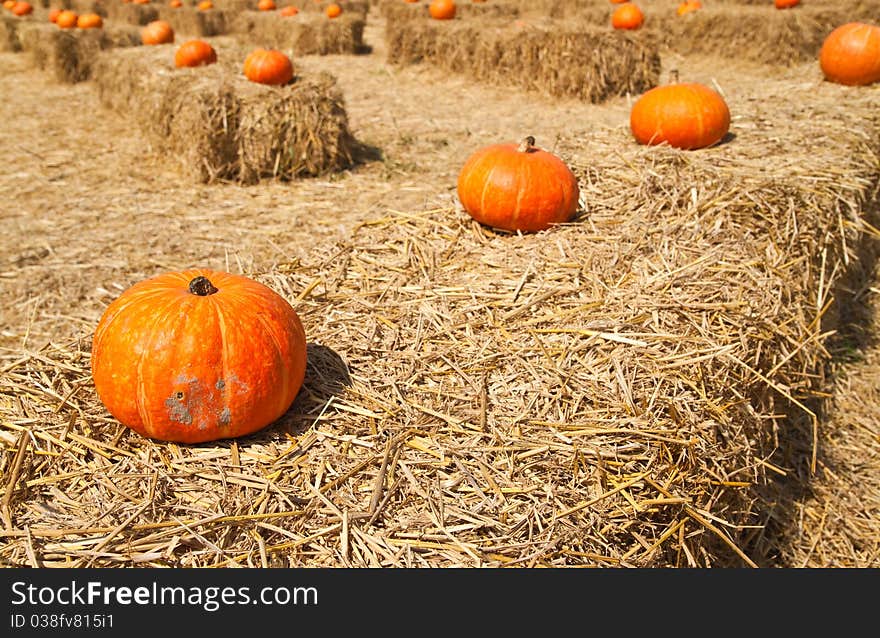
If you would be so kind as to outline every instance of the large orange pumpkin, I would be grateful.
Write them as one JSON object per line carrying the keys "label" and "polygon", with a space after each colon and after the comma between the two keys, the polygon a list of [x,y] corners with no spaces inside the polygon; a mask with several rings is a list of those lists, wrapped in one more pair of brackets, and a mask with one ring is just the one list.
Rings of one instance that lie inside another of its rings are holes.
{"label": "large orange pumpkin", "polygon": [[429,13],[432,18],[440,20],[446,20],[455,18],[457,7],[454,0],[432,0],[429,5]]}
{"label": "large orange pumpkin", "polygon": [[87,13],[85,14],[81,14],[77,19],[77,27],[81,29],[87,29],[100,28],[104,25],[101,16],[96,13]]}
{"label": "large orange pumpkin", "polygon": [[855,86],[866,85],[880,81],[880,27],[860,22],[850,22],[837,27],[825,39],[819,53],[820,67],[826,79],[839,84]]}
{"label": "large orange pumpkin", "polygon": [[640,8],[632,2],[628,2],[620,5],[612,14],[611,19],[611,24],[614,29],[631,30],[639,29],[644,23],[644,15]]}
{"label": "large orange pumpkin", "polygon": [[730,111],[723,97],[711,88],[699,83],[677,83],[656,87],[643,94],[633,105],[630,115],[630,124],[633,135],[639,144],[656,145],[664,142],[674,147],[688,150],[706,147],[718,143],[728,133],[730,125]]}
{"label": "large orange pumpkin", "polygon": [[174,32],[172,27],[167,21],[161,20],[157,20],[149,23],[141,30],[141,40],[144,45],[157,45],[170,43],[174,43]]}
{"label": "large orange pumpkin", "polygon": [[296,15],[299,13],[299,9],[294,6],[290,5],[282,8],[279,12],[281,16],[287,17],[291,17]]}
{"label": "large orange pumpkin", "polygon": [[292,63],[289,57],[280,50],[257,48],[248,54],[244,62],[243,71],[245,76],[253,82],[270,85],[283,85],[288,83],[293,77],[294,72]]}
{"label": "large orange pumpkin", "polygon": [[478,150],[467,159],[458,176],[457,191],[459,201],[472,218],[484,225],[505,230],[531,232],[546,229],[553,224],[571,221],[577,209],[579,189],[575,176],[565,163],[552,153],[536,148],[534,137],[528,136],[520,144],[508,143],[490,145]]}
{"label": "large orange pumpkin", "polygon": [[797,6],[800,2],[800,0],[774,0],[774,4],[775,8],[780,9],[784,9],[791,8]]}
{"label": "large orange pumpkin", "polygon": [[14,4],[12,8],[12,13],[17,16],[21,16],[28,15],[33,13],[33,6],[28,2],[23,1],[19,1]]}
{"label": "large orange pumpkin", "polygon": [[289,408],[303,384],[307,359],[306,342],[303,326],[293,307],[271,288],[241,275],[205,269],[196,269],[162,274],[132,285],[107,307],[97,326],[92,343],[91,368],[97,394],[109,412],[124,425],[149,438],[186,443],[196,443],[243,436],[258,431],[281,417]]}
{"label": "large orange pumpkin", "polygon": [[213,64],[217,62],[217,55],[215,50],[208,42],[198,39],[186,41],[179,47],[175,53],[175,67],[195,67]]}
{"label": "large orange pumpkin", "polygon": [[78,14],[70,10],[63,10],[57,15],[55,22],[58,27],[64,29],[68,29],[76,27],[78,18]]}

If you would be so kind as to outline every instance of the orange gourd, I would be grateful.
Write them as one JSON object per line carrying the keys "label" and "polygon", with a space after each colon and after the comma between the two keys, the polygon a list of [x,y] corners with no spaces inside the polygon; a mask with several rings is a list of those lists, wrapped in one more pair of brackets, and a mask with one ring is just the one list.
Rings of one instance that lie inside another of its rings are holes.
{"label": "orange gourd", "polygon": [[676,10],[676,14],[679,16],[687,14],[702,8],[701,0],[686,0],[679,4]]}
{"label": "orange gourd", "polygon": [[98,397],[114,418],[147,438],[184,443],[197,443],[244,436],[260,430],[280,418],[291,406],[303,383],[307,360],[304,328],[292,305],[270,288],[244,276],[206,269],[194,269],[162,274],[134,284],[108,305],[96,328],[91,349],[91,372]]}
{"label": "orange gourd", "polygon": [[76,27],[78,16],[76,13],[70,10],[63,10],[57,15],[55,22],[58,27],[64,29],[68,29]]}
{"label": "orange gourd", "polygon": [[57,8],[49,9],[48,16],[48,20],[52,23],[56,23],[57,17],[61,13],[61,9]]}
{"label": "orange gourd", "polygon": [[528,136],[520,144],[508,143],[490,145],[478,150],[467,159],[458,176],[457,191],[459,201],[472,218],[484,225],[510,231],[533,232],[546,229],[554,224],[570,221],[577,210],[579,189],[575,176],[565,163],[552,153],[536,148],[534,137]]}
{"label": "orange gourd", "polygon": [[246,78],[253,82],[270,85],[285,85],[293,79],[293,67],[290,58],[279,50],[258,48],[248,54],[244,62],[243,71]]}
{"label": "orange gourd", "polygon": [[880,81],[880,27],[860,22],[850,22],[837,27],[825,38],[819,53],[820,67],[826,79],[839,84],[854,86],[864,86]]}
{"label": "orange gourd", "polygon": [[342,14],[343,10],[342,10],[341,6],[335,3],[331,3],[326,7],[325,11],[325,15],[329,18],[335,18]]}
{"label": "orange gourd", "polygon": [[287,17],[291,17],[296,15],[299,13],[299,9],[294,6],[287,6],[282,8],[279,12],[281,16]]}
{"label": "orange gourd", "polygon": [[429,5],[429,14],[433,19],[442,20],[449,20],[455,18],[457,7],[454,0],[432,0]]}
{"label": "orange gourd", "polygon": [[29,15],[33,13],[33,6],[28,2],[23,1],[19,1],[14,4],[11,10],[14,15],[18,16],[22,16]]}
{"label": "orange gourd", "polygon": [[175,53],[175,66],[179,68],[184,67],[195,67],[213,64],[217,62],[217,55],[215,49],[208,43],[202,40],[196,39],[185,42],[179,47]]}
{"label": "orange gourd", "polygon": [[728,133],[730,125],[730,111],[723,97],[711,88],[699,83],[677,83],[656,87],[643,94],[633,105],[630,115],[631,130],[637,142],[648,145],[657,145],[665,142],[674,147],[687,150],[707,147],[717,143]]}
{"label": "orange gourd", "polygon": [[77,17],[77,28],[84,29],[101,28],[103,25],[103,21],[100,15],[95,13],[86,13]]}
{"label": "orange gourd", "polygon": [[794,7],[800,4],[800,0],[774,0],[774,4],[775,8],[780,9],[786,9]]}
{"label": "orange gourd", "polygon": [[167,21],[161,20],[157,20],[149,23],[141,30],[141,36],[142,44],[147,45],[157,45],[170,43],[174,43],[174,32],[172,27]]}
{"label": "orange gourd", "polygon": [[274,0],[259,0],[257,4],[257,9],[260,11],[272,11],[276,9],[276,6]]}
{"label": "orange gourd", "polygon": [[631,2],[622,4],[612,13],[611,20],[612,27],[615,29],[628,30],[635,30],[641,28],[644,22],[644,15],[640,8]]}

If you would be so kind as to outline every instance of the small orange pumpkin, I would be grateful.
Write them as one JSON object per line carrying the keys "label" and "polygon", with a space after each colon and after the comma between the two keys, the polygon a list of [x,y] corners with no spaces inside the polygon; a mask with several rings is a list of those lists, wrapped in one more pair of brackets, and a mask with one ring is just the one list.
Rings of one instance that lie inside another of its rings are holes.
{"label": "small orange pumpkin", "polygon": [[786,9],[794,7],[800,4],[800,0],[774,0],[774,5],[776,9]]}
{"label": "small orange pumpkin", "polygon": [[197,4],[197,9],[201,11],[207,11],[213,9],[213,4],[212,0],[202,0]]}
{"label": "small orange pumpkin", "polygon": [[182,6],[182,1],[180,0],[170,0],[169,5],[169,7],[174,8],[181,8]]}
{"label": "small orange pumpkin", "polygon": [[455,18],[457,7],[454,0],[432,0],[429,5],[429,14],[433,19],[442,20],[449,20]]}
{"label": "small orange pumpkin", "polygon": [[860,22],[850,22],[837,27],[825,38],[819,53],[820,67],[826,79],[839,84],[854,86],[864,86],[880,81],[880,27]]}
{"label": "small orange pumpkin", "polygon": [[325,9],[325,15],[329,18],[335,18],[342,14],[343,11],[340,5],[335,3],[330,3]]}
{"label": "small orange pumpkin", "polygon": [[270,85],[284,85],[291,81],[294,73],[292,63],[289,57],[282,52],[274,49],[257,48],[248,54],[244,62],[243,71],[246,78],[253,82]]}
{"label": "small orange pumpkin", "polygon": [[16,0],[5,0],[3,3],[3,7],[10,12],[15,5],[16,3]]}
{"label": "small orange pumpkin", "polygon": [[472,218],[484,225],[510,231],[533,232],[546,229],[554,224],[570,221],[577,210],[579,194],[577,179],[565,163],[555,155],[535,147],[535,138],[528,136],[521,143],[492,144],[476,151],[467,159],[458,176],[457,191],[459,201]]}
{"label": "small orange pumpkin", "polygon": [[257,9],[260,11],[272,11],[276,9],[276,5],[274,0],[259,0],[257,4]]}
{"label": "small orange pumpkin", "polygon": [[49,9],[48,16],[48,20],[52,23],[56,23],[57,17],[61,13],[61,9],[57,8]]}
{"label": "small orange pumpkin", "polygon": [[151,0],[130,0],[135,4],[139,4],[143,5],[150,4]]}
{"label": "small orange pumpkin", "polygon": [[635,30],[641,28],[644,22],[644,15],[640,8],[635,4],[631,2],[622,3],[612,14],[611,22],[613,29],[630,30]]}
{"label": "small orange pumpkin", "polygon": [[687,150],[708,147],[721,141],[728,132],[730,125],[730,111],[723,97],[711,88],[699,83],[676,83],[655,87],[644,93],[633,105],[630,115],[631,130],[637,142],[647,145],[657,145],[665,142],[674,147]]}
{"label": "small orange pumpkin", "polygon": [[282,8],[279,12],[281,16],[287,17],[291,17],[296,15],[299,13],[299,9],[294,6],[290,5]]}
{"label": "small orange pumpkin", "polygon": [[66,29],[75,28],[78,20],[78,14],[70,10],[62,10],[56,18],[55,23],[59,28]]}
{"label": "small orange pumpkin", "polygon": [[682,2],[677,6],[676,13],[679,16],[701,9],[702,7],[700,0],[686,0]]}
{"label": "small orange pumpkin", "polygon": [[157,20],[149,23],[141,30],[141,36],[142,44],[147,45],[158,45],[162,44],[173,43],[175,35],[172,27],[167,21],[161,20]]}
{"label": "small orange pumpkin", "polygon": [[20,1],[15,3],[11,10],[14,15],[19,16],[29,15],[33,13],[33,6],[28,2],[24,1]]}
{"label": "small orange pumpkin", "polygon": [[194,39],[183,43],[177,50],[175,54],[175,66],[179,68],[182,67],[195,67],[217,63],[217,56],[216,51],[208,42],[198,39]]}
{"label": "small orange pumpkin", "polygon": [[101,28],[103,25],[103,21],[100,15],[96,13],[88,13],[82,14],[77,18],[77,28],[84,29]]}
{"label": "small orange pumpkin", "polygon": [[292,306],[271,288],[244,276],[207,269],[194,269],[162,274],[134,284],[108,305],[96,328],[91,347],[91,372],[98,397],[113,417],[141,435],[154,439],[184,443],[198,443],[248,435],[273,423],[289,409],[303,384],[307,361],[307,347],[302,323]]}

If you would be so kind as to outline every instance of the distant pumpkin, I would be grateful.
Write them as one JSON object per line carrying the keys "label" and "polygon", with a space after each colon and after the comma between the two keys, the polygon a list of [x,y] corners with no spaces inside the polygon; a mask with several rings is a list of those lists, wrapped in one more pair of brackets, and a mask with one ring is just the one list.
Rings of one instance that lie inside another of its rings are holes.
{"label": "distant pumpkin", "polygon": [[702,8],[702,3],[698,0],[686,0],[678,5],[676,11],[676,15],[681,16],[692,12]]}
{"label": "distant pumpkin", "polygon": [[16,0],[6,0],[2,3],[5,10],[11,11],[14,6],[15,6],[16,2]]}
{"label": "distant pumpkin", "polygon": [[61,13],[61,9],[57,8],[49,9],[48,16],[48,20],[52,23],[56,23],[57,17]]}
{"label": "distant pumpkin", "polygon": [[786,9],[794,7],[800,4],[800,0],[774,0],[774,4],[775,8],[780,9]]}
{"label": "distant pumpkin", "polygon": [[213,9],[213,4],[212,0],[202,0],[197,4],[197,9],[201,11],[207,11]]}
{"label": "distant pumpkin", "polygon": [[169,5],[169,7],[174,8],[181,8],[182,4],[181,0],[170,0]]}
{"label": "distant pumpkin", "polygon": [[293,66],[289,57],[280,50],[257,48],[247,55],[244,62],[243,69],[245,77],[252,82],[269,85],[284,85],[290,82],[294,74]]}
{"label": "distant pumpkin", "polygon": [[535,139],[529,135],[520,144],[510,143],[494,144],[479,149],[469,156],[459,173],[457,181],[457,192],[460,203],[472,218],[484,225],[510,231],[534,232],[546,229],[554,224],[571,221],[577,209],[579,194],[577,179],[565,163],[555,155],[535,146]]}
{"label": "distant pumpkin", "polygon": [[257,9],[260,11],[272,11],[276,9],[276,5],[274,0],[259,0],[257,4]]}
{"label": "distant pumpkin", "polygon": [[167,21],[161,20],[157,20],[151,22],[142,28],[141,33],[142,44],[147,45],[156,45],[173,43],[175,36],[173,29]]}
{"label": "distant pumpkin", "polygon": [[56,18],[55,22],[58,27],[64,29],[76,28],[78,18],[78,14],[70,10],[62,10]]}
{"label": "distant pumpkin", "polygon": [[620,5],[612,14],[611,19],[612,28],[620,30],[635,30],[641,28],[644,22],[644,15],[640,8],[632,2],[628,2]]}
{"label": "distant pumpkin", "polygon": [[22,16],[29,15],[33,13],[33,6],[29,2],[23,1],[19,1],[14,4],[11,10],[14,15],[18,16]]}
{"label": "distant pumpkin", "polygon": [[91,373],[97,395],[109,413],[121,423],[145,437],[190,444],[244,436],[270,425],[289,409],[303,384],[307,361],[307,346],[303,326],[293,306],[271,288],[244,276],[207,269],[194,269],[161,274],[134,284],[108,305],[95,328],[91,350]]}
{"label": "distant pumpkin", "polygon": [[213,64],[217,62],[217,56],[216,51],[208,42],[198,39],[186,41],[179,47],[175,53],[175,66],[179,68],[184,67],[195,67]]}
{"label": "distant pumpkin", "polygon": [[90,29],[101,28],[103,25],[103,21],[100,15],[96,13],[85,13],[77,17],[77,27],[81,29]]}
{"label": "distant pumpkin", "polygon": [[729,109],[723,97],[711,88],[699,83],[677,83],[655,87],[646,92],[633,103],[630,115],[631,130],[637,142],[647,145],[657,145],[665,142],[674,147],[687,150],[703,148],[716,144],[728,133],[731,119]]}
{"label": "distant pumpkin", "polygon": [[860,22],[849,22],[836,28],[825,38],[819,53],[820,67],[826,79],[839,84],[854,86],[864,86],[880,81],[880,27]]}
{"label": "distant pumpkin", "polygon": [[429,5],[429,14],[433,19],[442,20],[450,20],[455,18],[457,10],[456,3],[452,0],[432,0]]}
{"label": "distant pumpkin", "polygon": [[279,12],[281,16],[286,17],[291,17],[296,15],[299,13],[299,9],[294,6],[290,5],[282,8]]}
{"label": "distant pumpkin", "polygon": [[331,3],[326,7],[325,11],[325,15],[329,18],[335,18],[341,15],[343,11],[340,5],[335,3]]}

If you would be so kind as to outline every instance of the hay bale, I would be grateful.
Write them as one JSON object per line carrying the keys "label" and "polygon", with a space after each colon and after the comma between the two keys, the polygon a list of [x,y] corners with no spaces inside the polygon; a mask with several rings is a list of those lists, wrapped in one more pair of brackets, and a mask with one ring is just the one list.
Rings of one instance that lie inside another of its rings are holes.
{"label": "hay bale", "polygon": [[37,22],[32,15],[20,17],[12,15],[8,13],[0,13],[0,51],[18,52],[22,50],[21,38],[20,33],[22,26],[26,26]]}
{"label": "hay bale", "polygon": [[640,93],[658,84],[660,69],[660,57],[656,46],[651,39],[641,35],[607,30],[590,25],[548,20],[523,29],[511,22],[467,21],[412,20],[404,22],[387,22],[386,43],[389,63],[399,65],[426,62],[456,73],[465,73],[476,79],[496,84],[513,85],[557,97],[573,97],[593,102],[600,102],[619,95]]}
{"label": "hay bale", "polygon": [[119,0],[64,0],[58,3],[59,8],[72,10],[79,14],[88,13],[95,13],[99,15],[103,18],[108,18],[108,8],[113,5],[119,2]]}
{"label": "hay bale", "polygon": [[168,22],[174,30],[176,35],[191,37],[207,37],[224,35],[230,32],[230,27],[238,11],[213,9],[204,12],[193,7],[185,7],[174,8],[167,6],[161,6],[158,10],[158,17]]}
{"label": "hay bale", "polygon": [[96,58],[100,51],[113,48],[139,46],[141,42],[139,28],[129,25],[119,25],[109,24],[99,29],[60,29],[50,23],[33,23],[21,32],[22,50],[28,52],[34,68],[50,71],[58,82],[75,83],[90,79]]}
{"label": "hay bale", "polygon": [[777,10],[772,6],[707,5],[702,9],[679,17],[672,12],[654,12],[646,17],[644,29],[651,32],[666,50],[685,55],[696,54],[710,54],[771,65],[791,66],[815,59],[827,34],[836,27],[854,18],[848,7],[807,5],[789,10]]}
{"label": "hay bale", "polygon": [[125,4],[118,1],[106,5],[106,16],[109,21],[130,24],[138,26],[142,26],[159,19],[159,7],[148,4]]}
{"label": "hay bale", "polygon": [[179,163],[182,171],[201,183],[225,180],[248,184],[267,178],[285,180],[328,173],[351,166],[355,141],[349,130],[343,98],[332,75],[297,76],[292,84],[282,87],[269,87],[248,82],[240,72],[245,52],[228,43],[229,55],[218,49],[222,62],[194,69],[176,69],[173,65],[174,45],[161,45],[129,55],[100,56],[95,76],[101,101],[105,106],[134,118],[155,150]]}
{"label": "hay bale", "polygon": [[235,19],[231,30],[238,36],[242,43],[291,51],[295,55],[359,54],[365,50],[363,35],[366,21],[357,15],[344,14],[332,20],[316,14],[296,16],[291,18],[280,17],[276,12],[242,11]]}
{"label": "hay bale", "polygon": [[[311,14],[323,13],[334,0],[310,0],[303,1],[291,0],[276,0],[277,9],[292,5],[297,7],[301,13]],[[214,9],[227,10],[236,12],[257,10],[257,0],[214,0]],[[369,10],[369,3],[364,0],[335,0],[342,9],[344,14],[356,14],[365,18]]]}
{"label": "hay bale", "polygon": [[[459,2],[456,7],[456,19],[508,18],[513,19],[519,17],[523,10],[516,2],[493,1],[494,2],[480,3],[475,4]],[[402,21],[430,19],[430,15],[428,11],[429,2],[409,3],[399,0],[383,0],[378,5],[378,12],[388,21]]]}

